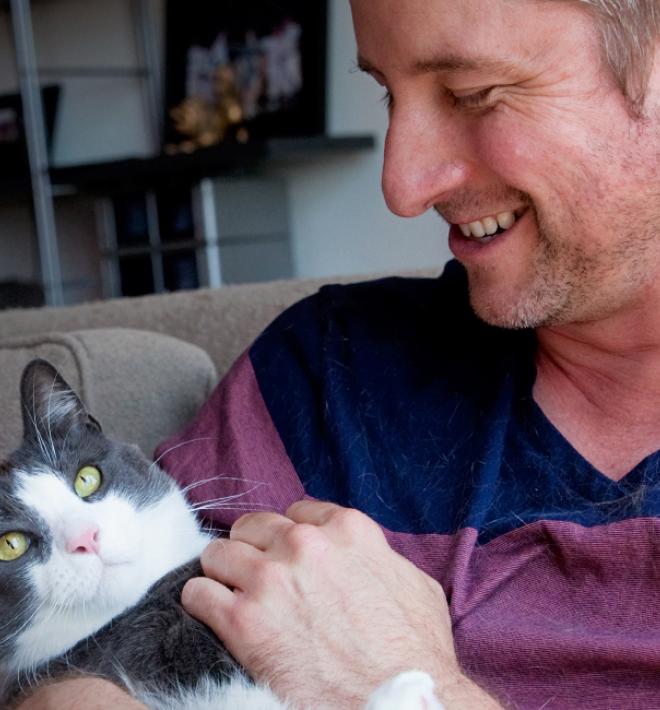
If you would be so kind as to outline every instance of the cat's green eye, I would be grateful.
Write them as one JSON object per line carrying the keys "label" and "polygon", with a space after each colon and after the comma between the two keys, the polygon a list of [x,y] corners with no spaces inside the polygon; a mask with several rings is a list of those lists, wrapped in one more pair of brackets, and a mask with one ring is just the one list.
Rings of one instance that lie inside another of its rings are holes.
{"label": "cat's green eye", "polygon": [[11,561],[19,558],[26,552],[29,546],[29,541],[26,535],[20,532],[9,532],[0,536],[0,561]]}
{"label": "cat's green eye", "polygon": [[98,490],[102,481],[102,475],[99,469],[93,466],[84,466],[77,473],[74,483],[74,490],[80,498],[86,498],[90,496]]}

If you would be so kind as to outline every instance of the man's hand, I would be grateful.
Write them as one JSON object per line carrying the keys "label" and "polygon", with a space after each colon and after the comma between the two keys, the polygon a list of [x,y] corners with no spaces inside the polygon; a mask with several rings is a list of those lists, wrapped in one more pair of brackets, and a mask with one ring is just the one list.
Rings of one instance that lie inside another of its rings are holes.
{"label": "man's hand", "polygon": [[451,708],[444,695],[475,693],[472,702],[486,698],[461,675],[455,653],[446,599],[441,586],[391,549],[378,525],[363,514],[331,504],[305,501],[292,505],[285,516],[267,513],[248,514],[235,522],[228,539],[214,541],[201,556],[206,578],[191,579],[183,589],[182,603],[189,612],[212,628],[235,657],[260,681],[267,681],[276,693],[303,707],[358,708],[381,682],[411,667],[426,671],[436,680],[438,696]]}

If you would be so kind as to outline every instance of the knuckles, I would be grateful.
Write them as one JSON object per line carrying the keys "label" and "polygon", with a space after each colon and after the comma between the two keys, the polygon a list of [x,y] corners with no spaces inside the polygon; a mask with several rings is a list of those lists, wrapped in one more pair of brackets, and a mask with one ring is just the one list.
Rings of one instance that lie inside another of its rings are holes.
{"label": "knuckles", "polygon": [[284,542],[287,548],[294,558],[298,558],[304,556],[308,553],[315,552],[326,548],[328,544],[327,536],[322,529],[314,525],[299,523],[288,528],[283,534]]}
{"label": "knuckles", "polygon": [[338,508],[329,514],[328,525],[332,528],[338,531],[341,536],[353,542],[358,542],[366,539],[377,539],[382,538],[382,533],[377,523],[361,512],[355,509],[349,508]]}
{"label": "knuckles", "polygon": [[329,512],[321,525],[298,523],[283,531],[282,536],[285,545],[293,559],[297,559],[313,556],[317,557],[324,554],[334,545],[343,547],[347,544],[352,545],[385,541],[384,536],[379,526],[367,516],[355,509],[337,507]]}

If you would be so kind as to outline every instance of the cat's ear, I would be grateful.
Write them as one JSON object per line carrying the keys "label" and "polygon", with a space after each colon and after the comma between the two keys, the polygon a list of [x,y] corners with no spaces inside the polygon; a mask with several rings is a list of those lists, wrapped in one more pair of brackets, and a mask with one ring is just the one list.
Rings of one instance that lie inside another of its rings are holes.
{"label": "cat's ear", "polygon": [[67,430],[75,425],[85,426],[101,431],[100,425],[87,411],[81,400],[53,366],[44,359],[35,359],[26,366],[21,381],[21,397],[24,431],[24,438],[51,433],[62,428]]}

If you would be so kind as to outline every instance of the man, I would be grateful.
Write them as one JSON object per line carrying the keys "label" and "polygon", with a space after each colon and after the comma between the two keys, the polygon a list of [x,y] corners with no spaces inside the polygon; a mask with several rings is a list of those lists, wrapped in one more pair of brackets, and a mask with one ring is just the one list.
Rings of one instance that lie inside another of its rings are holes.
{"label": "man", "polygon": [[[410,667],[427,670],[446,708],[544,707],[654,707],[660,694],[660,575],[656,542],[660,528],[660,185],[660,15],[655,0],[545,0],[351,0],[361,67],[386,88],[390,115],[382,183],[387,203],[396,214],[412,217],[432,208],[451,224],[450,245],[457,259],[438,282],[396,282],[331,290],[294,308],[269,329],[235,368],[183,440],[201,432],[222,437],[219,446],[165,462],[183,482],[212,461],[262,487],[259,493],[223,482],[200,496],[242,494],[240,505],[268,501],[279,511],[305,494],[359,507],[385,528],[351,509],[307,500],[276,513],[252,513],[233,524],[230,541],[213,543],[202,558],[207,578],[190,581],[182,594],[185,607],[212,627],[253,674],[301,706],[354,709],[380,681]],[[216,525],[232,519],[211,512]],[[115,699],[97,707],[121,707]]]}

